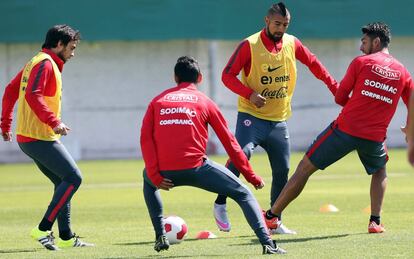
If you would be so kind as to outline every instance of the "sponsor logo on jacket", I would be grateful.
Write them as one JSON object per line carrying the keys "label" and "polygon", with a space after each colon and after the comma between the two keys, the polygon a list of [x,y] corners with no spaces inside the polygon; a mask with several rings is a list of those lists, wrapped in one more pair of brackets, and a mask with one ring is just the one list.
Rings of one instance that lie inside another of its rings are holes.
{"label": "sponsor logo on jacket", "polygon": [[160,115],[180,114],[187,114],[191,117],[195,117],[197,113],[196,111],[186,107],[173,107],[171,108],[164,108],[160,109]]}
{"label": "sponsor logo on jacket", "polygon": [[198,98],[197,96],[193,94],[178,93],[174,93],[172,94],[168,94],[164,96],[164,101],[169,102],[187,102],[196,103],[198,102]]}
{"label": "sponsor logo on jacket", "polygon": [[381,77],[393,80],[399,80],[401,76],[401,72],[396,70],[393,70],[387,67],[383,67],[377,64],[374,64],[371,69],[371,71],[377,75],[381,76]]}

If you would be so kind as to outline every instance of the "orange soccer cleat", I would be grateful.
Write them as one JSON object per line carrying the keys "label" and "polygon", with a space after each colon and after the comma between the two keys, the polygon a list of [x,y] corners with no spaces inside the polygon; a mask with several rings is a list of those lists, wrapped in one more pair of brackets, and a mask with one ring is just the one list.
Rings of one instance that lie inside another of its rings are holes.
{"label": "orange soccer cleat", "polygon": [[372,221],[371,221],[368,226],[368,232],[371,233],[380,233],[385,232],[385,229],[383,224],[378,225],[376,222]]}
{"label": "orange soccer cleat", "polygon": [[270,219],[269,220],[266,216],[266,211],[263,210],[262,213],[263,213],[263,217],[265,221],[266,225],[270,230],[278,228],[278,221],[279,223],[278,217],[274,217]]}

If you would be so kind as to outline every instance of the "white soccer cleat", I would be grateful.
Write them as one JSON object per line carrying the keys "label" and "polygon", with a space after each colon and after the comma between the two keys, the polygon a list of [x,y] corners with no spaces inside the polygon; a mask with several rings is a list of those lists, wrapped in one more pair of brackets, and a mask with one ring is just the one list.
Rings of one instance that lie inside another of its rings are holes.
{"label": "white soccer cleat", "polygon": [[230,222],[229,222],[227,214],[226,204],[218,204],[214,203],[214,215],[217,227],[218,227],[220,231],[229,232],[231,228]]}
{"label": "white soccer cleat", "polygon": [[272,234],[297,234],[297,232],[293,230],[288,229],[285,225],[280,222],[280,225],[278,222],[278,227],[275,229],[269,229],[270,233],[270,234],[274,235]]}

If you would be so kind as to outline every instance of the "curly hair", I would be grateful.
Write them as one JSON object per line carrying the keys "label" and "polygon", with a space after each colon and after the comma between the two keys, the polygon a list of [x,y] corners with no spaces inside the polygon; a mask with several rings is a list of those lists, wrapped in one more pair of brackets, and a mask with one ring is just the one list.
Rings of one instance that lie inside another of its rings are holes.
{"label": "curly hair", "polygon": [[74,29],[69,26],[65,24],[61,24],[63,25],[56,25],[49,29],[46,35],[45,41],[42,46],[42,48],[50,49],[53,48],[57,47],[57,46],[60,40],[65,46],[71,41],[79,41],[81,37],[79,31]]}
{"label": "curly hair", "polygon": [[391,39],[391,34],[390,29],[388,25],[382,22],[374,22],[366,25],[361,28],[363,34],[365,34],[368,36],[372,39],[379,38],[381,43],[382,48],[386,48],[389,44]]}

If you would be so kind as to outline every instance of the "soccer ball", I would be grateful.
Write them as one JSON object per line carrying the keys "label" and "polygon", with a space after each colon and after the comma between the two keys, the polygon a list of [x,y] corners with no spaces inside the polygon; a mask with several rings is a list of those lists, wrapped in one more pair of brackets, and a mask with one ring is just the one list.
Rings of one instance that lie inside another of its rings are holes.
{"label": "soccer ball", "polygon": [[165,218],[164,219],[164,225],[166,233],[167,238],[168,238],[170,244],[176,244],[181,243],[184,239],[188,231],[188,229],[187,225],[183,219],[177,216],[169,216]]}

